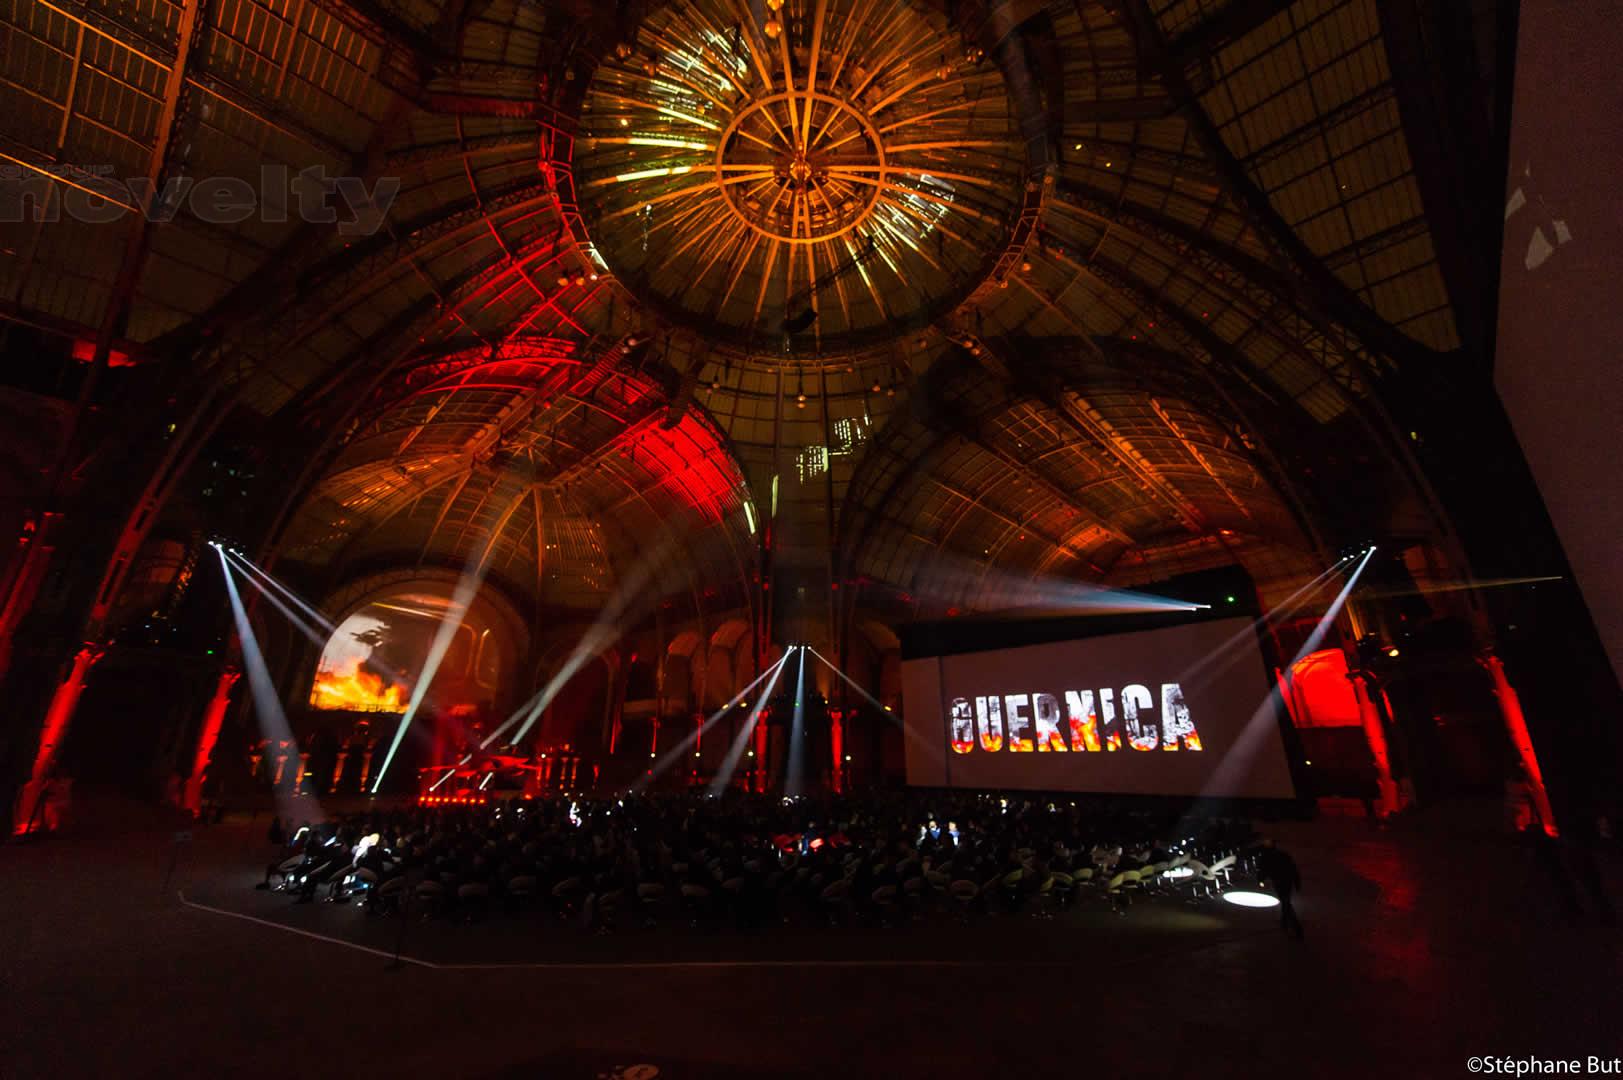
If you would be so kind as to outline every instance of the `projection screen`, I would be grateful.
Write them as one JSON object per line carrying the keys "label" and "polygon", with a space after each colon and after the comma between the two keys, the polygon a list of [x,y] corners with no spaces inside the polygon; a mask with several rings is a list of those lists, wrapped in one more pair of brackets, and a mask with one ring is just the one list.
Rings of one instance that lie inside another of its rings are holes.
{"label": "projection screen", "polygon": [[904,660],[902,672],[908,783],[918,786],[1220,797],[1291,798],[1294,792],[1268,676],[1251,618],[1235,618],[1125,634]]}

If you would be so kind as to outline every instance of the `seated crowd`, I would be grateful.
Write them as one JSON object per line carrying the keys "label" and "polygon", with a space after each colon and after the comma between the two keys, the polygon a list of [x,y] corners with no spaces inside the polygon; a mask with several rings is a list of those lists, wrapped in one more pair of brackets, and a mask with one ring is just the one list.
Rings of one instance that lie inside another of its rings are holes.
{"label": "seated crowd", "polygon": [[672,916],[749,926],[782,920],[837,921],[852,917],[879,921],[930,910],[1052,913],[1090,894],[1123,911],[1135,897],[1164,892],[1194,898],[1224,885],[1253,836],[1248,823],[1222,819],[1191,820],[1176,813],[968,793],[898,793],[821,799],[751,796],[651,795],[591,800],[566,798],[372,812],[282,834],[280,820],[272,825],[271,840],[283,845],[259,887],[287,890],[301,901],[359,899],[375,912],[480,915],[490,910],[541,907],[606,931],[629,915],[650,923]]}

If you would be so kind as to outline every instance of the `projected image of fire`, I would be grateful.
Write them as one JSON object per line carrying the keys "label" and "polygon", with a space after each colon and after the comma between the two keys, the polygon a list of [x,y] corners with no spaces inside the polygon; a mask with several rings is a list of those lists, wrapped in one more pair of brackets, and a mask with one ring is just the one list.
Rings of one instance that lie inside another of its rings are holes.
{"label": "projected image of fire", "polygon": [[400,633],[374,606],[346,618],[332,634],[318,662],[308,703],[315,709],[404,713],[409,705],[412,687],[403,673],[412,669],[411,661],[416,658],[414,635]]}
{"label": "projected image of fire", "polygon": [[353,656],[344,659],[340,668],[317,670],[309,703],[317,709],[363,711],[404,712],[409,698],[409,688],[402,684],[388,680],[382,675],[364,667],[361,658]]}

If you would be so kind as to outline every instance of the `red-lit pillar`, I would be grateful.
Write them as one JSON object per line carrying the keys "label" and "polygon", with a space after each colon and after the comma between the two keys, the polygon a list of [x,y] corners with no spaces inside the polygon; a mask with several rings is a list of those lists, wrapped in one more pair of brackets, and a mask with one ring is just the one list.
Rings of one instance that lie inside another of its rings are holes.
{"label": "red-lit pillar", "polygon": [[1376,766],[1379,792],[1378,813],[1383,817],[1395,812],[1401,808],[1402,803],[1391,772],[1389,748],[1379,714],[1370,695],[1370,688],[1364,677],[1351,673],[1348,677],[1352,683],[1364,732]]}
{"label": "red-lit pillar", "polygon": [[14,635],[26,612],[30,609],[50,562],[53,546],[48,542],[61,514],[47,512],[42,515],[40,521],[30,520],[26,522],[18,539],[18,550],[13,571],[6,576],[4,602],[0,606],[0,675],[8,669]]}
{"label": "red-lit pillar", "polygon": [[350,738],[340,745],[336,755],[336,760],[328,790],[328,794],[338,794],[342,785],[345,767],[352,747],[356,742]]}
{"label": "red-lit pillar", "polygon": [[758,717],[753,736],[755,747],[755,791],[766,792],[768,780],[767,764],[768,760],[768,708]]}
{"label": "red-lit pillar", "polygon": [[1559,834],[1540,768],[1517,693],[1508,681],[1501,659],[1490,653],[1478,658],[1478,662],[1487,670],[1493,680],[1494,690],[1510,740],[1521,761],[1534,803],[1546,833],[1553,837]]}
{"label": "red-lit pillar", "polygon": [[52,697],[45,719],[31,775],[18,797],[13,814],[13,833],[18,835],[42,829],[54,828],[55,824],[47,795],[59,748],[84,687],[88,673],[104,654],[102,647],[86,643],[74,656],[64,680],[59,683]]}
{"label": "red-lit pillar", "polygon": [[231,692],[241,676],[241,671],[228,667],[222,671],[206,710],[191,771],[184,790],[181,806],[197,816],[201,811],[202,799],[201,795],[207,769],[229,705]]}
{"label": "red-lit pillar", "polygon": [[378,741],[376,737],[371,737],[366,741],[363,756],[358,790],[364,792],[367,786],[374,754]]}
{"label": "red-lit pillar", "polygon": [[844,789],[843,722],[843,710],[835,709],[830,711],[831,720],[830,739],[832,757],[831,770],[831,785],[835,793],[841,793]]}

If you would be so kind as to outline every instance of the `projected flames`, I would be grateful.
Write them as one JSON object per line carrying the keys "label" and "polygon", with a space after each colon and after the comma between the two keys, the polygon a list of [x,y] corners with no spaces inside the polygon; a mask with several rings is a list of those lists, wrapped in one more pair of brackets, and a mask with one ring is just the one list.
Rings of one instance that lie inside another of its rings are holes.
{"label": "projected flames", "polygon": [[310,703],[316,709],[404,712],[410,698],[411,686],[393,674],[401,665],[387,663],[395,635],[387,621],[369,611],[352,615],[337,628],[325,646],[312,685]]}
{"label": "projected flames", "polygon": [[388,681],[381,675],[363,668],[361,658],[349,657],[340,670],[317,670],[310,700],[311,705],[319,709],[384,711],[398,713],[405,711],[409,693],[408,688],[399,683]]}
{"label": "projected flames", "polygon": [[[327,640],[311,682],[309,702],[314,709],[381,712],[408,716],[414,692],[422,698],[418,706],[425,716],[446,719],[483,715],[502,694],[504,672],[510,672],[516,650],[503,609],[491,598],[476,597],[452,627],[447,621],[458,603],[447,580],[409,581],[372,599],[340,621]],[[442,633],[447,634],[438,666],[430,670],[428,657]]]}
{"label": "projected flames", "polygon": [[1024,692],[954,697],[948,709],[952,748],[957,754],[1012,752],[1117,752],[1125,745],[1136,751],[1203,751],[1201,740],[1179,683],[1160,684],[1159,704],[1148,686],[1133,683],[1122,688],[1119,695],[1112,688],[1067,690],[1060,693]]}

